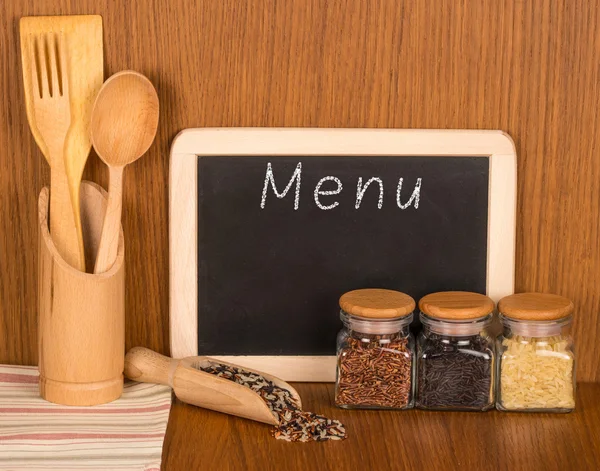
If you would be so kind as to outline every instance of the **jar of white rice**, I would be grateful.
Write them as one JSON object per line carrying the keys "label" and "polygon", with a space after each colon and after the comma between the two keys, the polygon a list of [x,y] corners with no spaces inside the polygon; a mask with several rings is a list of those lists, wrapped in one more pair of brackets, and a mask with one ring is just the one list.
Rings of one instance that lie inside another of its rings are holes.
{"label": "jar of white rice", "polygon": [[575,406],[575,357],[570,329],[574,306],[570,300],[558,295],[535,293],[522,293],[508,296],[500,300],[498,307],[504,330],[497,340],[498,367],[497,382],[497,409],[505,411],[518,411],[571,412]]}

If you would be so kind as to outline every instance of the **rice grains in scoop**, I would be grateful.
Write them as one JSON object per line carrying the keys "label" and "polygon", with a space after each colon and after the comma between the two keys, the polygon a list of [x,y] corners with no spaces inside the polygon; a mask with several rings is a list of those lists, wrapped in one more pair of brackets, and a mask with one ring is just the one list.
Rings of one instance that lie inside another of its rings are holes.
{"label": "rice grains in scoop", "polygon": [[330,440],[342,440],[346,438],[345,429],[341,422],[310,412],[302,411],[297,400],[289,391],[278,386],[260,375],[232,366],[214,363],[209,366],[198,368],[203,371],[234,382],[249,388],[260,395],[270,409],[279,418],[279,425],[273,428],[271,433],[276,438],[291,442],[325,441]]}

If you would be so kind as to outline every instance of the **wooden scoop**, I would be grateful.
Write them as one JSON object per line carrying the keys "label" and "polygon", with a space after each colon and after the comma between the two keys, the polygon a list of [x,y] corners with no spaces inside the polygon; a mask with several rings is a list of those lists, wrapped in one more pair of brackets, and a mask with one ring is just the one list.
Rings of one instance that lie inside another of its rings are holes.
{"label": "wooden scoop", "polygon": [[256,393],[249,388],[231,381],[203,371],[198,368],[214,364],[232,366],[260,375],[277,386],[289,391],[301,407],[300,397],[292,386],[280,379],[270,375],[207,357],[189,357],[179,360],[167,357],[142,347],[135,347],[128,352],[125,358],[125,376],[136,381],[164,384],[172,387],[178,399],[189,404],[277,426],[279,420],[276,414],[271,411],[263,399]]}
{"label": "wooden scoop", "polygon": [[102,86],[93,107],[90,127],[92,143],[98,155],[109,167],[109,198],[94,273],[103,273],[111,268],[116,258],[121,220],[124,167],[138,159],[148,150],[154,139],[157,130],[159,114],[159,105],[157,93],[152,84],[145,76],[133,71],[124,71],[113,75]]}

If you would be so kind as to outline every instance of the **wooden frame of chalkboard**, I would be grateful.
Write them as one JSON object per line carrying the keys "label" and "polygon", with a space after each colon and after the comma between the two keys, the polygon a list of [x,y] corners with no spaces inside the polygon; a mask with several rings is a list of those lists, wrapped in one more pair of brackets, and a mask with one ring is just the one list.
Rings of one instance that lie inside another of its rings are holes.
{"label": "wooden frame of chalkboard", "polygon": [[[505,132],[489,130],[424,130],[356,129],[268,128],[204,128],[183,130],[174,140],[171,148],[169,192],[170,270],[170,331],[171,355],[178,358],[198,354],[198,301],[198,160],[203,157],[214,156],[238,157],[243,156],[296,156],[305,159],[315,156],[342,156],[362,158],[387,156],[400,157],[479,157],[489,159],[487,235],[486,293],[496,301],[514,290],[516,202],[516,154],[512,139]],[[330,355],[218,355],[214,357],[267,372],[291,381],[333,381],[335,377],[335,357]]]}

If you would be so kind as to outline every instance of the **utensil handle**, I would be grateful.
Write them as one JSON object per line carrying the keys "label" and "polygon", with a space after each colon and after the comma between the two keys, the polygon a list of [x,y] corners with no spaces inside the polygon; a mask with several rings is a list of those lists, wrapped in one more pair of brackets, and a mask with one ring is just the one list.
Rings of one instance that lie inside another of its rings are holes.
{"label": "utensil handle", "polygon": [[121,219],[122,207],[123,175],[124,167],[111,167],[110,172],[107,210],[105,215],[103,228],[94,270],[95,274],[103,273],[109,270],[116,260]]}
{"label": "utensil handle", "polygon": [[65,173],[59,169],[52,169],[51,174],[50,203],[50,233],[57,249],[62,258],[70,265],[77,270],[85,272],[85,258],[83,250],[83,242],[79,235],[81,231],[77,230],[80,226],[75,219],[75,213],[71,198],[67,177]]}
{"label": "utensil handle", "polygon": [[139,382],[156,383],[168,385],[172,385],[169,377],[171,370],[175,368],[180,360],[175,360],[143,347],[134,347],[129,351],[125,357],[125,363],[124,372],[126,377]]}

